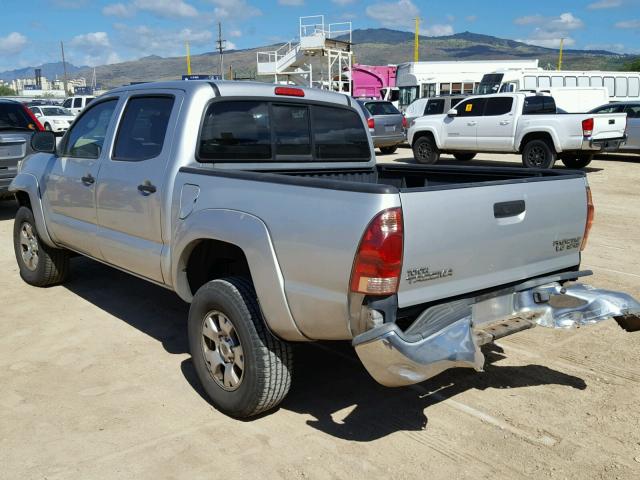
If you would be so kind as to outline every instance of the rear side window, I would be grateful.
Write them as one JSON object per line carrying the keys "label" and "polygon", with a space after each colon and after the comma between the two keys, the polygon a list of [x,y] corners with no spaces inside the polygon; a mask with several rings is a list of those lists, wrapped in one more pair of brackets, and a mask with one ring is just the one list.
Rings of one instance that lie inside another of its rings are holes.
{"label": "rear side window", "polygon": [[458,117],[482,116],[486,100],[485,98],[474,98],[463,102],[456,106],[456,109],[458,113]]}
{"label": "rear side window", "polygon": [[361,119],[355,111],[339,108],[314,106],[312,110],[312,121],[314,128],[315,158],[322,160],[340,160],[345,159],[368,160],[371,154],[369,147],[368,137]]}
{"label": "rear side window", "polygon": [[556,113],[556,107],[555,102],[552,97],[546,96],[537,96],[530,96],[525,98],[523,109],[523,115],[532,114],[539,114]]}
{"label": "rear side window", "polygon": [[625,109],[628,118],[640,118],[640,105],[628,105]]}
{"label": "rear side window", "polygon": [[485,107],[484,116],[494,116],[507,114],[511,111],[513,104],[513,98],[509,97],[497,97],[495,98],[490,98],[488,99]]}
{"label": "rear side window", "polygon": [[33,122],[26,112],[23,106],[18,103],[8,102],[6,103],[0,103],[0,129],[13,128],[35,129]]}
{"label": "rear side window", "polygon": [[100,156],[107,131],[117,103],[116,99],[101,102],[88,110],[76,120],[66,137],[63,156],[79,158],[96,159]]}
{"label": "rear side window", "polygon": [[276,155],[311,155],[311,145],[309,119],[309,110],[307,106],[289,105],[273,105],[273,126],[275,141],[275,151]]}
{"label": "rear side window", "polygon": [[134,97],[129,100],[119,126],[113,153],[113,159],[123,161],[140,161],[157,157],[162,151],[169,119],[174,101],[173,97]]}
{"label": "rear side window", "polygon": [[440,114],[444,113],[444,109],[445,103],[444,99],[438,99],[434,100],[429,100],[424,111],[424,115],[431,115]]}
{"label": "rear side window", "polygon": [[207,109],[200,139],[199,158],[204,161],[211,160],[241,161],[246,160],[268,160],[272,159],[271,138],[268,103],[252,101],[213,102]]}
{"label": "rear side window", "polygon": [[373,115],[390,115],[399,114],[400,112],[394,107],[392,103],[388,102],[370,102],[365,104],[365,108]]}
{"label": "rear side window", "polygon": [[589,113],[601,113],[605,114],[612,113],[619,113],[623,112],[624,108],[624,105],[614,104],[613,104],[605,106],[594,109]]}
{"label": "rear side window", "polygon": [[78,98],[80,97],[73,99],[73,108],[82,108],[82,98]]}
{"label": "rear side window", "polygon": [[64,101],[63,106],[65,108],[71,108],[72,104],[72,99],[69,98]]}

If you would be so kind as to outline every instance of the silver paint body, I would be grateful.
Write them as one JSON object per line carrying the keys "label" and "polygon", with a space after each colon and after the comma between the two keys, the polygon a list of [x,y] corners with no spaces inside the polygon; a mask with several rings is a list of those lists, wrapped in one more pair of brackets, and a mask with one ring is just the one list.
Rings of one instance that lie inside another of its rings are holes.
{"label": "silver paint body", "polygon": [[[493,184],[443,190],[403,189],[401,193],[367,193],[180,172],[181,167],[199,167],[202,171],[222,169],[325,169],[375,167],[372,142],[369,162],[277,164],[272,163],[200,164],[195,160],[200,124],[206,104],[220,93],[220,97],[274,97],[274,85],[237,82],[218,82],[215,89],[208,82],[173,82],[122,87],[96,99],[117,98],[118,103],[99,160],[61,158],[41,153],[31,156],[13,183],[12,190],[29,193],[38,231],[46,244],[68,248],[173,290],[187,302],[193,300],[184,267],[197,241],[213,239],[235,244],[245,253],[264,317],[271,331],[285,340],[353,339],[354,317],[361,314],[362,296],[349,294],[349,280],[356,250],[368,223],[382,210],[394,207],[403,208],[405,236],[404,270],[422,267],[454,269],[452,276],[431,281],[410,283],[403,276],[398,293],[399,307],[407,307],[521,280],[580,264],[578,249],[556,252],[552,241],[582,236],[586,217],[585,181],[583,177],[511,184]],[[150,94],[172,94],[176,99],[160,156],[139,162],[118,162],[111,158],[116,127],[130,95]],[[526,200],[526,211],[515,217],[497,219],[492,215],[494,202]],[[341,94],[305,89],[305,99],[347,105],[354,101]],[[136,187],[147,180],[157,187],[157,193],[143,196]],[[88,187],[80,179],[90,173],[97,180]]]}

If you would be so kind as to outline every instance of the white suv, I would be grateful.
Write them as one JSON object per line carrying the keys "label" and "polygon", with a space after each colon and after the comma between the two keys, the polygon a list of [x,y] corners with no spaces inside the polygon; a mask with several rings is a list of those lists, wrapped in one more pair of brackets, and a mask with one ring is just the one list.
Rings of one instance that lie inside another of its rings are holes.
{"label": "white suv", "polygon": [[95,99],[95,96],[76,96],[67,98],[63,104],[63,107],[71,111],[73,115],[78,115],[89,103]]}

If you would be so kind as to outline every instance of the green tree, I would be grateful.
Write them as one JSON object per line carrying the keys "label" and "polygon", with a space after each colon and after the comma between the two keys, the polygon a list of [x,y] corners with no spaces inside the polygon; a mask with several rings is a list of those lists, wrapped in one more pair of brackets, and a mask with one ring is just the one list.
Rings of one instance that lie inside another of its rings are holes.
{"label": "green tree", "polygon": [[0,85],[0,95],[5,96],[15,96],[16,94],[16,92],[7,86],[5,85]]}
{"label": "green tree", "polygon": [[628,62],[624,64],[623,69],[627,71],[640,71],[640,57],[636,57],[635,59]]}

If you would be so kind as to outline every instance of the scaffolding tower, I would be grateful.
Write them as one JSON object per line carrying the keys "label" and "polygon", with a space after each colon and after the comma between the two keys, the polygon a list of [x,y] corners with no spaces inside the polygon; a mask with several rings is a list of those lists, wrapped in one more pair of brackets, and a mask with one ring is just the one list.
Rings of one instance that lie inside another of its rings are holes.
{"label": "scaffolding tower", "polygon": [[[274,76],[274,83],[284,82],[290,84],[303,85],[351,94],[351,77],[353,53],[352,48],[352,27],[351,22],[325,24],[324,15],[299,17],[299,38],[288,42],[275,50],[257,52],[257,75]],[[326,59],[326,71],[324,71],[322,59]]]}

